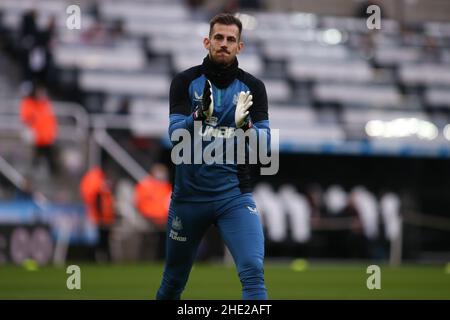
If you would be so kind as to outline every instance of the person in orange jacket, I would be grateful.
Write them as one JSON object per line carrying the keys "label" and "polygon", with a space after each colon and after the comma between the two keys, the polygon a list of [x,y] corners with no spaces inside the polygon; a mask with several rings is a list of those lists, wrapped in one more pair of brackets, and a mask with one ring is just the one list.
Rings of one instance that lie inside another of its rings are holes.
{"label": "person in orange jacket", "polygon": [[149,175],[144,178],[136,185],[135,194],[135,205],[139,212],[145,217],[151,221],[151,223],[159,229],[164,229],[167,222],[170,199],[172,191],[172,187],[168,180],[168,170],[166,166],[162,164],[154,164],[149,172]]}
{"label": "person in orange jacket", "polygon": [[96,254],[98,259],[105,260],[111,260],[109,241],[110,230],[115,220],[115,203],[112,191],[109,183],[106,178],[105,174],[101,168],[97,167],[93,167],[82,178],[80,185],[80,192],[86,207],[89,220],[97,226],[99,231],[99,240]]}
{"label": "person in orange jacket", "polygon": [[135,206],[139,212],[147,221],[151,231],[143,235],[142,239],[145,250],[145,256],[151,259],[163,258],[164,254],[166,228],[172,187],[168,180],[168,170],[166,166],[161,164],[154,164],[148,174],[135,186]]}
{"label": "person in orange jacket", "polygon": [[58,131],[58,123],[53,111],[51,103],[44,88],[38,85],[33,85],[30,94],[24,97],[21,102],[20,109],[20,116],[22,121],[31,131],[33,135],[34,151],[33,161],[32,163],[35,167],[41,158],[47,159],[51,172],[57,172],[58,168],[55,158],[55,152],[54,145]]}

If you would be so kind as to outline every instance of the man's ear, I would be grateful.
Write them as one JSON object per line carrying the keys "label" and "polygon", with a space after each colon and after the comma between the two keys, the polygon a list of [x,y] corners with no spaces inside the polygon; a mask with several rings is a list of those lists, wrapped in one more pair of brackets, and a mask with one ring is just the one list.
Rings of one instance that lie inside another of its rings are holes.
{"label": "man's ear", "polygon": [[244,42],[240,41],[238,44],[237,54],[238,53],[239,55],[240,51],[244,48]]}
{"label": "man's ear", "polygon": [[203,44],[205,48],[205,49],[209,50],[210,48],[210,42],[209,38],[205,37],[203,40]]}

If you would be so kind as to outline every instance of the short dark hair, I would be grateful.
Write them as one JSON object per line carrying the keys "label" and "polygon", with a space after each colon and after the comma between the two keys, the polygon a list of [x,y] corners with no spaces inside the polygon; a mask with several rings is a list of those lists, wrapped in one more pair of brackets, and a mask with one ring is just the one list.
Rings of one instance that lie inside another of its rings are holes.
{"label": "short dark hair", "polygon": [[210,21],[210,27],[209,34],[210,38],[214,25],[218,23],[220,24],[229,25],[235,25],[238,27],[239,33],[238,35],[240,39],[242,28],[242,24],[240,20],[238,18],[231,14],[225,13],[220,13],[213,17]]}

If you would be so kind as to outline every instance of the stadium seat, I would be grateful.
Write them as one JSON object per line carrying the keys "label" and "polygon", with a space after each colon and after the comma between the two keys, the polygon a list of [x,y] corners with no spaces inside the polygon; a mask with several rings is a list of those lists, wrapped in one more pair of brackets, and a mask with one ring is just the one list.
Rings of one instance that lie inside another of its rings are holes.
{"label": "stadium seat", "polygon": [[146,59],[141,48],[137,46],[100,46],[62,45],[62,44],[55,47],[54,54],[56,63],[62,67],[68,68],[77,67],[83,70],[93,70],[98,69],[103,70],[139,71],[145,68],[146,64]]}
{"label": "stadium seat", "polygon": [[262,79],[265,85],[269,102],[270,103],[277,102],[279,103],[288,102],[291,100],[292,96],[291,90],[288,83],[283,79]]}
{"label": "stadium seat", "polygon": [[426,91],[425,96],[425,100],[426,104],[432,107],[443,107],[450,108],[450,92],[448,88],[441,88],[429,87]]}
{"label": "stadium seat", "polygon": [[166,136],[169,123],[167,115],[168,103],[164,100],[152,100],[139,98],[141,99],[133,99],[131,106],[130,121],[131,129],[136,136],[143,137],[151,137]]}
{"label": "stadium seat", "polygon": [[378,224],[379,222],[379,214],[377,201],[374,195],[363,186],[357,186],[351,190],[351,197],[352,197],[361,220],[363,231],[365,235],[368,239],[373,239],[377,237],[379,232]]}
{"label": "stadium seat", "polygon": [[400,66],[399,73],[400,79],[407,85],[443,85],[450,86],[450,70],[447,65],[442,64],[431,64],[405,64]]}
{"label": "stadium seat", "polygon": [[310,239],[311,235],[311,228],[310,219],[311,211],[309,206],[308,201],[305,196],[297,192],[294,186],[290,185],[284,185],[279,189],[278,194],[283,202],[285,209],[287,215],[290,222],[289,224],[293,241],[300,243],[305,243]]}
{"label": "stadium seat", "polygon": [[262,219],[264,225],[267,231],[267,236],[271,241],[280,242],[286,239],[287,235],[287,230],[286,219],[281,201],[274,192],[271,186],[266,183],[260,183],[255,187],[254,194],[254,198]]}
{"label": "stadium seat", "polygon": [[291,60],[288,64],[288,74],[295,80],[301,81],[310,80],[328,80],[352,82],[367,82],[372,80],[374,74],[367,62],[343,62],[338,64],[336,63],[320,61],[309,61]]}
{"label": "stadium seat", "polygon": [[400,200],[397,194],[391,193],[387,193],[381,196],[380,202],[381,216],[384,222],[385,228],[385,235],[386,239],[393,240],[397,239],[400,234],[401,223],[400,210]]}
{"label": "stadium seat", "polygon": [[80,87],[87,91],[102,91],[108,93],[125,94],[158,97],[167,97],[170,84],[170,80],[168,76],[163,74],[139,73],[107,72],[91,71],[83,71],[80,76]]}
{"label": "stadium seat", "polygon": [[388,66],[394,66],[399,64],[408,63],[412,63],[419,62],[422,57],[422,52],[418,48],[410,47],[391,47],[381,46],[383,47],[378,47],[375,53],[375,59],[378,64]]}
{"label": "stadium seat", "polygon": [[313,94],[316,99],[321,102],[335,102],[345,104],[352,104],[375,107],[386,107],[399,106],[401,102],[401,97],[397,89],[393,86],[358,85],[352,84],[347,84],[317,83],[313,89]]}

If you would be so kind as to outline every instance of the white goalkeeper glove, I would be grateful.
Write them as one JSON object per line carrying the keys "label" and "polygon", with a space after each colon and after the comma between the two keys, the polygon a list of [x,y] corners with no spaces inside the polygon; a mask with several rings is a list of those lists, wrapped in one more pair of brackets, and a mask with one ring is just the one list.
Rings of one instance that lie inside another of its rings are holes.
{"label": "white goalkeeper glove", "polygon": [[252,100],[252,96],[249,91],[245,92],[241,91],[243,92],[240,92],[236,106],[235,117],[236,128],[241,128],[246,129],[252,126],[251,125],[248,115],[249,115],[249,111],[248,110],[252,105],[253,104]]}

